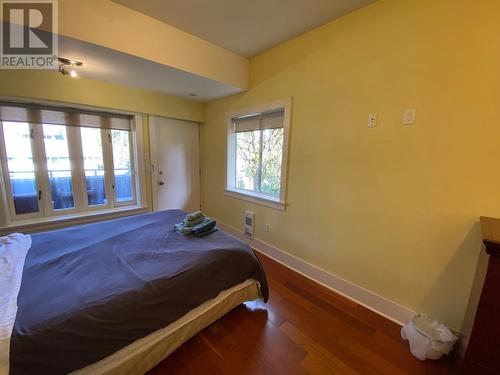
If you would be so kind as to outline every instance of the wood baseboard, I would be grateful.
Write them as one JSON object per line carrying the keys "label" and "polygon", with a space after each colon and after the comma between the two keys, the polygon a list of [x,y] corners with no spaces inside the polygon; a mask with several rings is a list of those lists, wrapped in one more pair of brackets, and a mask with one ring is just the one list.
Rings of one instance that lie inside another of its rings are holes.
{"label": "wood baseboard", "polygon": [[250,240],[243,236],[243,232],[227,224],[217,221],[218,226],[224,231],[249,244],[253,249],[264,254],[287,267],[320,284],[389,319],[400,325],[406,324],[416,313],[409,309],[348,281],[330,273],[327,271],[290,254],[285,251],[258,239]]}

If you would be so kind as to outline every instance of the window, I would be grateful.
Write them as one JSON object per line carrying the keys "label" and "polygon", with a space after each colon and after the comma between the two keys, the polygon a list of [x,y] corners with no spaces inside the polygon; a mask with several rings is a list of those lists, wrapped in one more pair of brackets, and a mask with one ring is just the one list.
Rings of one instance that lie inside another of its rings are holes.
{"label": "window", "polygon": [[101,130],[97,128],[87,128],[83,127],[80,129],[81,135],[85,180],[87,195],[87,204],[90,206],[95,206],[106,205],[108,202],[106,192],[105,174]]}
{"label": "window", "polygon": [[30,134],[31,130],[28,124],[23,123],[3,122],[3,129],[5,144],[5,150],[7,158],[8,179],[11,183],[13,209],[16,215],[35,213],[39,212],[39,207],[37,198],[38,192],[38,188],[35,176],[35,167],[33,160],[32,143],[30,139]]}
{"label": "window", "polygon": [[47,161],[47,169],[50,186],[50,197],[53,210],[61,210],[74,208],[73,189],[73,183],[71,173],[71,169],[66,128],[66,126],[58,125],[42,124],[45,153]]}
{"label": "window", "polygon": [[133,175],[131,161],[130,136],[130,132],[119,130],[112,130],[111,135],[112,141],[114,168],[114,172],[116,192],[116,198],[117,202],[122,203],[132,201],[134,197],[133,188],[134,185],[133,180]]}
{"label": "window", "polygon": [[0,138],[1,174],[4,182],[1,187],[4,200],[3,205],[10,223],[21,220],[71,215],[135,205],[140,201],[138,194],[140,188],[136,168],[136,157],[137,141],[134,135],[133,116],[29,104],[6,102],[0,102]]}
{"label": "window", "polygon": [[227,182],[226,191],[229,195],[284,209],[285,199],[287,150],[290,106],[290,100],[285,100],[266,106],[236,113],[228,116],[227,169]]}

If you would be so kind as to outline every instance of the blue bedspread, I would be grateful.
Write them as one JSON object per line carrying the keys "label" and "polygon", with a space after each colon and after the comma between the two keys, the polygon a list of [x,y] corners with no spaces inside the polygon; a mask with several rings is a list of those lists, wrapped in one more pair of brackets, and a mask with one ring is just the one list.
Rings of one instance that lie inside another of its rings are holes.
{"label": "blue bedspread", "polygon": [[195,307],[216,296],[222,291],[251,278],[260,282],[262,296],[267,301],[268,291],[265,275],[256,257],[246,244],[220,231],[203,238],[181,236],[173,231],[174,224],[181,221],[186,213],[180,210],[170,210],[36,234],[32,236],[33,244],[27,256],[18,301],[18,312],[11,340],[10,366],[12,374],[64,374],[102,359],[138,339],[168,325]]}

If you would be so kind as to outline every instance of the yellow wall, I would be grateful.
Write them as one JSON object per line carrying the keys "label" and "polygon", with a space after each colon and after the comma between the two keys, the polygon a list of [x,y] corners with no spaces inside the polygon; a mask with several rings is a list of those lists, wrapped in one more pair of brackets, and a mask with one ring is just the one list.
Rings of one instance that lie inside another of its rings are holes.
{"label": "yellow wall", "polygon": [[[256,212],[256,237],[404,306],[442,319],[456,329],[460,329],[480,247],[478,215],[500,216],[499,174],[500,146],[499,106],[500,92],[500,2],[496,0],[381,0],[369,6],[265,52],[251,61],[250,90],[246,93],[207,104],[206,122],[201,131],[203,174],[203,205],[207,213],[232,226],[242,229],[244,209],[250,209]],[[225,177],[225,134],[224,113],[266,102],[293,96],[287,211],[283,212],[228,197],[223,192]],[[402,127],[403,110],[418,108],[416,125]],[[367,118],[371,111],[379,114],[378,128],[367,129]],[[264,223],[270,223],[270,234],[263,230]]]}
{"label": "yellow wall", "polygon": [[[82,78],[74,79],[63,77],[59,72],[53,72],[30,70],[0,70],[0,97],[15,97],[64,102],[134,112],[143,114],[144,149],[149,155],[149,131],[147,114],[193,121],[198,122],[204,122],[204,104],[154,92]],[[146,185],[148,206],[152,208],[151,175],[147,172]]]}
{"label": "yellow wall", "polygon": [[0,96],[13,96],[44,100],[50,100],[109,108],[150,114],[198,122],[204,122],[204,104],[159,93],[100,81],[80,78],[73,79],[63,76],[57,72],[37,70],[0,70]]}

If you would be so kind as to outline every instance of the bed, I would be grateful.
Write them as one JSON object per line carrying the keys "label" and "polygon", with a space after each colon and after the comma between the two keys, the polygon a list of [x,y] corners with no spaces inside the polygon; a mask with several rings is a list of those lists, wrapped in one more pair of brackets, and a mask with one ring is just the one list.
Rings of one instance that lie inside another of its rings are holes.
{"label": "bed", "polygon": [[182,236],[173,231],[173,225],[183,219],[186,213],[180,210],[169,210],[41,233],[33,234],[31,248],[27,253],[17,302],[18,308],[10,342],[10,375],[33,373],[42,374],[108,374],[145,373],[192,336],[242,302],[261,298],[267,301],[268,289],[265,275],[257,259],[248,245],[220,231],[201,238]]}

